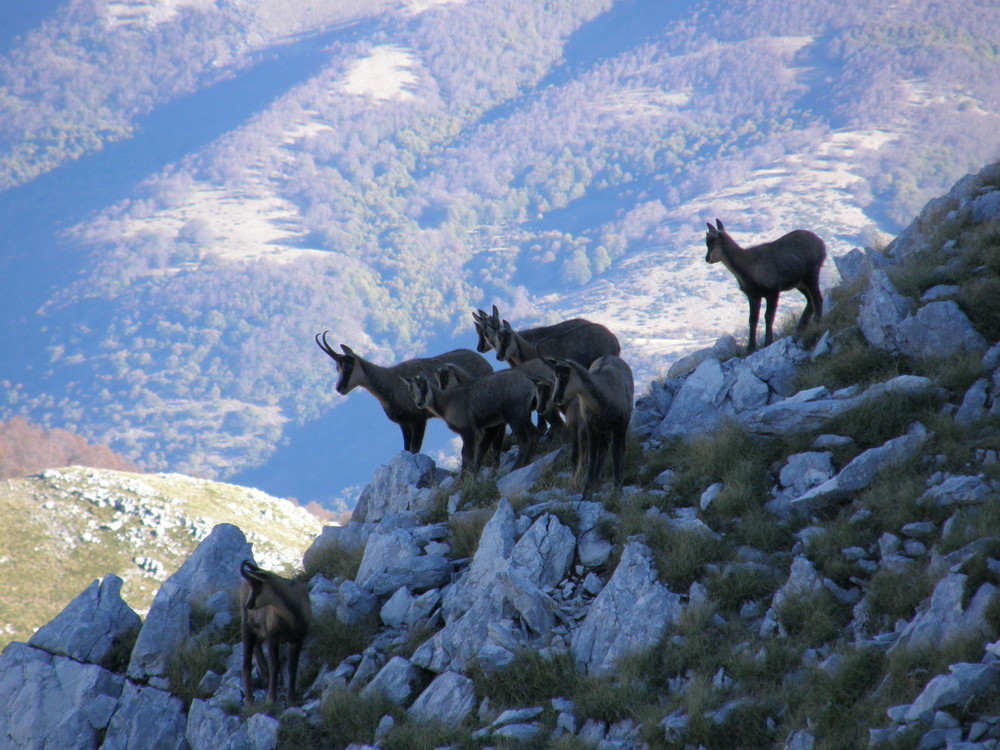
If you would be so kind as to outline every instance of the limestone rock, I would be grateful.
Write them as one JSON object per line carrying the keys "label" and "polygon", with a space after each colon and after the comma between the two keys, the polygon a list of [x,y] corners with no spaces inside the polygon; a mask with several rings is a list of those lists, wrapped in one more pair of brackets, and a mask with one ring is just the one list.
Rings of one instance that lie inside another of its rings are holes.
{"label": "limestone rock", "polygon": [[458,726],[475,707],[475,696],[472,680],[455,672],[446,672],[437,676],[417,699],[408,711],[411,717],[423,723],[439,722],[449,726]]}
{"label": "limestone rock", "polygon": [[967,580],[967,576],[956,572],[946,576],[938,582],[928,604],[903,630],[893,647],[907,649],[931,647],[940,648],[959,637],[988,632],[987,609],[1000,589],[986,582],[980,586],[966,606],[963,605]]}
{"label": "limestone rock", "polygon": [[794,510],[805,514],[811,514],[834,503],[845,499],[868,486],[879,473],[906,460],[914,454],[927,438],[927,431],[918,423],[912,427],[907,434],[889,441],[882,445],[863,452],[846,465],[837,475],[795,499],[791,503]]}
{"label": "limestone rock", "polygon": [[166,750],[183,750],[188,746],[185,737],[187,721],[181,700],[167,692],[151,687],[126,682],[117,710],[111,719],[101,750],[132,750],[136,748],[162,748]]}
{"label": "limestone rock", "polygon": [[497,488],[502,497],[515,498],[528,493],[545,472],[557,461],[562,449],[551,452],[527,465],[519,469],[510,472],[497,480]]}
{"label": "limestone rock", "polygon": [[374,698],[380,696],[387,698],[397,705],[404,705],[413,694],[417,680],[417,671],[413,664],[403,657],[393,656],[365,687],[360,694],[364,698]]}
{"label": "limestone rock", "polygon": [[351,520],[357,522],[369,522],[378,521],[392,514],[410,512],[420,515],[428,510],[434,494],[433,489],[443,477],[438,471],[434,461],[429,456],[401,451],[394,456],[390,463],[376,470],[370,484],[365,487],[352,514]]}
{"label": "limestone rock", "polygon": [[124,684],[123,678],[92,664],[84,664],[34,648],[22,643],[9,643],[0,656],[0,738],[8,742],[10,748],[37,748],[67,750],[91,750],[95,747],[99,732],[107,727],[119,702]]}
{"label": "limestone rock", "polygon": [[404,585],[412,591],[424,591],[442,586],[450,579],[452,565],[443,555],[424,555],[408,530],[397,529],[387,534],[374,534],[369,538],[356,578],[357,584],[379,596],[391,594]]}
{"label": "limestone rock", "polygon": [[579,629],[574,632],[571,644],[571,653],[578,669],[593,675],[603,675],[613,670],[618,659],[628,653],[654,644],[662,634],[680,615],[682,608],[680,596],[671,592],[657,581],[649,550],[639,542],[630,542],[626,546],[615,572],[601,593],[595,598],[587,615]]}
{"label": "limestone rock", "polygon": [[946,675],[939,675],[930,681],[906,712],[905,720],[909,722],[928,719],[937,710],[951,706],[963,704],[971,698],[992,687],[1000,676],[1000,664],[995,663],[962,663],[954,664],[949,667],[950,673]]}
{"label": "limestone rock", "polygon": [[139,629],[141,625],[140,617],[120,598],[122,579],[110,573],[101,582],[95,581],[71,602],[51,621],[36,632],[29,641],[29,645],[82,662],[101,664],[118,640]]}
{"label": "limestone rock", "polygon": [[727,416],[731,416],[732,407],[723,405],[733,380],[725,372],[717,359],[710,358],[703,361],[687,379],[674,399],[664,419],[654,432],[654,437],[660,438],[671,437],[682,437],[692,433],[709,431],[720,425]]}
{"label": "limestone rock", "polygon": [[174,574],[162,584],[154,599],[133,649],[127,675],[132,679],[142,681],[150,677],[163,674],[167,657],[183,644],[190,634],[190,620],[191,604],[196,601],[203,602],[218,591],[235,591],[242,580],[238,569],[244,560],[252,560],[251,547],[240,530],[231,524],[219,524]]}

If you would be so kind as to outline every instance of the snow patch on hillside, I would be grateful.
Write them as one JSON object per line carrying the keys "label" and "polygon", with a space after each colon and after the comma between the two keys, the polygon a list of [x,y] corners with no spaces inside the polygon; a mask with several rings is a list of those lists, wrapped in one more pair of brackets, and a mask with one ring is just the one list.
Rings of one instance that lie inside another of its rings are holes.
{"label": "snow patch on hillside", "polygon": [[[748,246],[772,239],[796,228],[810,228],[826,241],[829,256],[820,281],[826,289],[839,280],[831,257],[845,253],[863,242],[862,237],[879,229],[857,204],[850,189],[862,178],[850,165],[862,163],[858,156],[861,151],[876,150],[899,136],[883,130],[831,131],[816,147],[782,157],[766,167],[750,172],[742,182],[714,191],[672,210],[660,235],[671,239],[671,245],[652,246],[621,261],[585,287],[566,295],[551,295],[535,301],[541,315],[581,316],[605,324],[619,335],[625,357],[633,366],[638,384],[658,375],[663,362],[712,344],[719,337],[730,334],[746,341],[747,301],[726,269],[704,263],[704,222],[721,218],[738,243]],[[782,294],[776,322],[800,314],[806,301],[798,292]]]}
{"label": "snow patch on hillside", "polygon": [[372,49],[369,55],[355,61],[341,85],[347,93],[362,96],[368,96],[380,101],[393,99],[404,100],[412,97],[414,93],[409,89],[417,82],[412,70],[415,61],[412,52],[395,45],[382,45]]}

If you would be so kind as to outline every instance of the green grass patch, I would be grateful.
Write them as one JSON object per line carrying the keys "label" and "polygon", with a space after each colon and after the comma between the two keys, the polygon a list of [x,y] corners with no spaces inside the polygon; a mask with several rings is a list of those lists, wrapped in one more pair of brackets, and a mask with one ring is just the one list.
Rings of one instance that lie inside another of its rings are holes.
{"label": "green grass patch", "polygon": [[830,594],[824,590],[818,592],[787,596],[774,609],[778,621],[790,638],[808,647],[818,647],[835,640],[839,635],[841,630],[851,619],[851,608],[839,602]]}
{"label": "green grass patch", "polygon": [[321,574],[328,580],[332,581],[340,578],[354,580],[360,567],[364,552],[364,547],[354,549],[336,544],[327,544],[309,556],[309,564],[305,571],[305,577],[310,578],[317,574]]}
{"label": "green grass patch", "polygon": [[331,612],[314,620],[311,626],[308,644],[308,657],[302,660],[300,680],[302,684],[310,684],[316,677],[322,664],[335,668],[348,656],[359,654],[368,646],[378,629],[379,621],[377,614],[358,622],[349,624],[342,621],[335,613]]}
{"label": "green grass patch", "polygon": [[906,359],[870,346],[858,331],[854,331],[841,336],[838,341],[838,348],[836,352],[802,364],[795,374],[795,389],[802,390],[823,386],[835,390],[857,384],[863,388],[876,383],[883,382],[902,374],[910,374],[910,363]]}
{"label": "green grass patch", "polygon": [[495,508],[480,508],[454,514],[448,519],[449,537],[449,545],[453,559],[460,559],[471,558],[476,552],[484,528],[495,513]]}

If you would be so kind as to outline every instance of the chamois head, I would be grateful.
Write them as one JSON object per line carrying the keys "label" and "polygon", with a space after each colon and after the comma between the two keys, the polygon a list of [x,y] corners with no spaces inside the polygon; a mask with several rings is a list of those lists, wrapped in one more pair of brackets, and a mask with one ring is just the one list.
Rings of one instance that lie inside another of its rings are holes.
{"label": "chamois head", "polygon": [[520,364],[512,359],[517,357],[517,347],[515,339],[516,333],[507,320],[502,320],[499,328],[496,333],[494,342],[498,361],[508,361],[513,365]]}
{"label": "chamois head", "polygon": [[316,334],[316,341],[318,346],[335,361],[339,375],[336,389],[339,394],[345,395],[359,384],[353,377],[355,373],[358,357],[350,348],[341,343],[342,354],[337,353],[327,341],[326,336],[329,331],[325,331],[322,335]]}
{"label": "chamois head", "polygon": [[[419,373],[411,377],[402,377],[403,381],[407,386],[417,407],[423,409],[428,409],[432,401],[432,387],[430,383],[423,374]],[[443,376],[439,369],[436,375],[439,379]],[[442,371],[447,368],[441,368]]]}
{"label": "chamois head", "polygon": [[477,342],[477,351],[481,353],[487,352],[494,348],[496,335],[500,327],[500,322],[499,311],[496,305],[493,305],[491,315],[480,309],[473,313],[474,325],[478,337]]}
{"label": "chamois head", "polygon": [[706,241],[707,251],[705,260],[709,263],[716,263],[722,261],[722,252],[721,247],[725,233],[725,228],[720,220],[716,219],[716,225],[714,228],[711,223],[707,223],[708,230],[706,234]]}
{"label": "chamois head", "polygon": [[571,360],[560,358],[545,358],[544,360],[552,369],[555,374],[555,382],[552,388],[551,403],[561,406],[565,406],[574,394],[567,394],[568,387],[573,375],[577,368],[586,369]]}

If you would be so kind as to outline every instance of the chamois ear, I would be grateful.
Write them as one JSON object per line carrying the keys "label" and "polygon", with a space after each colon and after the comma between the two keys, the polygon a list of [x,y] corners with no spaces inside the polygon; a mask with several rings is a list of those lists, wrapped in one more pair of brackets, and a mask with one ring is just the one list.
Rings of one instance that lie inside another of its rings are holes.
{"label": "chamois ear", "polygon": [[344,344],[341,344],[341,348],[345,355],[356,358],[357,356],[350,347]]}
{"label": "chamois ear", "polygon": [[504,319],[501,323],[503,330],[512,332],[513,330],[508,321]]}
{"label": "chamois ear", "polygon": [[241,563],[240,570],[241,576],[250,583],[255,586],[260,586],[263,582],[264,578],[262,574],[262,570],[250,560],[245,560]]}
{"label": "chamois ear", "polygon": [[449,365],[444,365],[435,369],[435,378],[439,388],[446,389],[450,380],[451,369]]}
{"label": "chamois ear", "polygon": [[497,320],[499,320],[500,316],[498,308],[496,304],[492,304],[492,317]]}
{"label": "chamois ear", "polygon": [[716,218],[716,224],[718,228],[718,231],[721,233],[726,231],[720,219]]}

